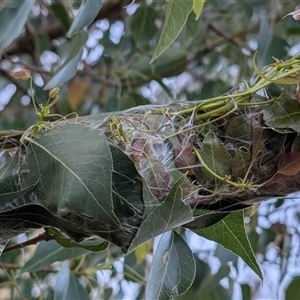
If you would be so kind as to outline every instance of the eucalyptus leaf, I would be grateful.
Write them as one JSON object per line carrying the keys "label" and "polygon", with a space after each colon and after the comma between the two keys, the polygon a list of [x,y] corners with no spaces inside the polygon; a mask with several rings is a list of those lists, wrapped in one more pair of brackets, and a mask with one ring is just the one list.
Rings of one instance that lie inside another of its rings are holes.
{"label": "eucalyptus leaf", "polygon": [[[193,220],[191,208],[182,201],[182,193],[181,186],[185,179],[185,177],[183,176],[175,182],[171,188],[171,189],[165,200],[153,209],[146,217],[141,224],[136,235],[133,240],[129,249],[130,251],[136,248],[144,243],[149,240],[157,236],[162,233],[180,226],[188,222]],[[158,219],[161,222],[157,222]]]}
{"label": "eucalyptus leaf", "polygon": [[[0,222],[2,226],[2,240],[7,239],[27,229],[48,226],[59,228],[77,242],[79,242],[86,237],[96,234],[120,246],[125,250],[137,230],[143,210],[142,192],[140,182],[136,180],[127,183],[130,177],[139,176],[132,162],[122,151],[109,147],[103,130],[97,130],[78,124],[70,124],[63,126],[55,126],[34,139],[27,137],[27,144],[22,146],[17,154],[0,171]],[[20,170],[20,174],[13,174],[16,169]]]}
{"label": "eucalyptus leaf", "polygon": [[168,49],[178,36],[187,21],[189,15],[193,8],[193,0],[170,0],[168,3],[168,8],[166,14],[165,20],[160,38],[150,62],[151,63],[159,57],[162,53]]}
{"label": "eucalyptus leaf", "polygon": [[[204,162],[210,170],[219,176],[224,177],[231,173],[232,158],[225,146],[221,141],[216,135],[212,133],[208,133],[204,138],[199,152]],[[196,175],[199,182],[202,182],[201,178],[205,177],[210,181],[212,186],[214,186],[214,189],[222,189],[224,183],[218,180],[211,174],[207,170],[203,168],[198,168]]]}
{"label": "eucalyptus leaf", "polygon": [[55,292],[54,299],[57,300],[82,299],[89,299],[89,296],[86,290],[82,285],[78,278],[70,271],[68,262],[64,262],[61,267],[55,278],[55,282],[54,289]]}
{"label": "eucalyptus leaf", "polygon": [[56,274],[55,278],[54,293],[55,291],[54,298],[56,300],[61,300],[66,299],[66,297],[68,293],[68,288],[70,279],[70,275],[69,262],[67,261],[65,261],[61,266],[58,273]]}
{"label": "eucalyptus leaf", "polygon": [[72,24],[67,34],[67,37],[71,37],[75,34],[80,32],[93,22],[101,8],[103,4],[103,0],[96,0],[98,1],[92,0],[86,0],[85,2],[80,8],[72,23]]}
{"label": "eucalyptus leaf", "polygon": [[270,23],[264,12],[260,16],[260,26],[258,36],[257,45],[257,52],[259,59],[259,63],[257,64],[261,67],[273,62],[273,57],[283,57],[287,55],[286,49],[288,46],[286,39],[283,39],[271,28]]}
{"label": "eucalyptus leaf", "polygon": [[158,13],[155,9],[148,5],[140,5],[134,14],[131,19],[130,28],[131,28],[132,36],[137,46],[143,46],[151,40],[155,35],[158,29],[155,23],[155,22],[158,17]]}
{"label": "eucalyptus leaf", "polygon": [[69,80],[74,77],[77,72],[77,66],[80,61],[82,56],[83,48],[88,38],[87,32],[81,31],[73,36],[70,40],[65,42],[61,47],[65,47],[65,51],[67,54],[59,68],[55,71],[55,75],[51,78],[44,88],[45,89],[52,89],[57,86],[61,86],[65,82]]}
{"label": "eucalyptus leaf", "polygon": [[170,231],[163,234],[155,252],[146,287],[146,299],[155,299],[166,300],[171,299],[175,296],[185,293],[192,284],[195,276],[195,263],[193,255],[190,249],[181,236],[174,231]]}
{"label": "eucalyptus leaf", "polygon": [[214,241],[218,243],[235,254],[242,258],[249,267],[262,279],[262,273],[256,259],[248,239],[245,231],[244,222],[243,211],[239,211],[231,213],[219,222],[207,228],[192,230],[197,234],[206,238]]}
{"label": "eucalyptus leaf", "polygon": [[39,243],[35,253],[34,253],[33,257],[26,262],[21,270],[21,273],[28,272],[35,272],[47,267],[48,267],[53,263],[59,261],[63,261],[77,257],[84,254],[88,253],[88,250],[77,248],[65,248],[61,246],[55,241],[49,241],[47,242],[43,241]]}
{"label": "eucalyptus leaf", "polygon": [[225,277],[227,276],[230,270],[230,268],[229,266],[225,264],[220,267],[217,273],[213,275],[211,274],[204,278],[199,289],[199,291],[204,293],[210,291],[212,291],[219,286],[219,282]]}
{"label": "eucalyptus leaf", "polygon": [[279,96],[278,100],[271,104],[265,106],[263,113],[263,117],[266,124],[268,126],[275,129],[277,131],[282,132],[282,130],[289,130],[291,129],[299,133],[300,131],[300,103],[286,94],[282,94],[284,95]]}
{"label": "eucalyptus leaf", "polygon": [[222,279],[227,277],[230,270],[229,266],[227,265],[222,265],[216,274],[212,275],[210,274],[206,277],[204,279],[201,283],[201,284],[196,293],[197,297],[197,299],[202,300],[210,299],[211,300],[219,300],[217,299],[231,300],[232,296],[229,289],[225,289],[220,282]]}
{"label": "eucalyptus leaf", "polygon": [[144,79],[145,78],[152,78],[156,80],[159,78],[170,77],[175,76],[180,74],[186,66],[188,62],[187,59],[187,51],[182,47],[170,47],[163,53],[152,63],[150,63],[150,56],[146,54],[137,59],[132,65],[132,69],[134,70],[133,74],[128,75],[133,79],[136,80],[140,78]]}
{"label": "eucalyptus leaf", "polygon": [[2,54],[3,50],[11,44],[23,31],[27,20],[31,10],[35,3],[35,1],[25,1],[19,0],[17,1],[13,1],[15,5],[12,8],[8,5],[1,10],[0,11],[0,55]]}
{"label": "eucalyptus leaf", "polygon": [[221,176],[224,176],[230,174],[230,167],[232,159],[230,155],[226,149],[224,145],[216,135],[210,133],[205,136],[203,140],[201,149],[200,153],[207,166],[215,173]]}

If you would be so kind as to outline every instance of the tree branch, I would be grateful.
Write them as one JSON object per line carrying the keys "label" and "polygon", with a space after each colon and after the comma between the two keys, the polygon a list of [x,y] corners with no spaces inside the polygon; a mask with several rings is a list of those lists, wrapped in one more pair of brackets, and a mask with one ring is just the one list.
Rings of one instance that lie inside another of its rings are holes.
{"label": "tree branch", "polygon": [[56,239],[52,236],[50,236],[47,232],[43,232],[45,233],[40,234],[37,236],[33,238],[26,241],[26,242],[10,246],[5,248],[2,253],[5,253],[20,249],[24,248],[24,247],[32,245],[36,245],[38,243],[42,241],[48,241]]}

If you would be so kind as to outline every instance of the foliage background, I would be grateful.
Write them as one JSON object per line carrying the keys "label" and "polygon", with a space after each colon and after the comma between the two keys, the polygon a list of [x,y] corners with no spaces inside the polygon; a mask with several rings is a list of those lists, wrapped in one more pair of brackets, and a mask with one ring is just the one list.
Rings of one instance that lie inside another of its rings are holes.
{"label": "foliage background", "polygon": [[[76,40],[69,40],[67,36],[72,30],[74,16],[80,11],[81,1],[23,1],[3,1],[0,14],[0,33],[2,57],[0,63],[0,129],[24,129],[35,122],[36,116],[31,104],[28,82],[15,80],[9,74],[10,70],[22,67],[30,69],[34,75],[35,97],[38,103],[45,103],[47,98],[44,88],[48,89],[61,84],[60,101],[55,105],[54,112],[63,116],[75,110],[79,115],[95,114],[119,110],[150,103],[158,104],[203,99],[219,95],[227,91],[240,79],[250,80],[253,75],[252,58],[257,50],[259,67],[272,62],[272,56],[283,59],[299,51],[300,24],[291,17],[282,18],[296,8],[298,1],[219,1],[207,0],[200,20],[195,20],[195,14],[191,12],[185,26],[173,45],[153,63],[149,64],[158,43],[164,21],[168,16],[168,3],[164,1],[137,1],[117,0],[102,3],[100,11],[91,6],[80,19],[86,14],[95,13],[95,19],[87,27],[88,36],[80,34]],[[0,286],[10,299],[62,299],[75,298],[88,299],[143,298],[146,280],[155,246],[149,243],[125,257],[113,246],[104,252],[92,253],[82,249],[65,249],[50,241],[4,254],[1,258]],[[193,246],[197,267],[196,281],[184,298],[211,299],[230,299],[237,296],[246,299],[261,297],[282,298],[286,290],[286,299],[297,298],[299,278],[296,273],[299,262],[299,206],[295,197],[288,201],[276,200],[264,204],[257,214],[246,220],[249,239],[265,272],[265,281],[263,289],[259,279],[253,275],[237,257],[225,250],[187,232],[181,232]],[[9,13],[18,7],[22,7],[15,18]],[[17,237],[19,242],[26,241],[28,236]],[[5,160],[7,154],[3,151],[0,161]],[[36,236],[36,232],[27,235]]]}

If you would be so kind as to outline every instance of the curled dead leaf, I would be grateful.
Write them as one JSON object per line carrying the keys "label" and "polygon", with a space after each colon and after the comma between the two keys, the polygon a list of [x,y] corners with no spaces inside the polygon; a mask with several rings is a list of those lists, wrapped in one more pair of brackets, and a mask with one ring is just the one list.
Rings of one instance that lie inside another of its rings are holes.
{"label": "curled dead leaf", "polygon": [[22,69],[18,71],[10,71],[10,75],[14,78],[17,79],[26,80],[30,78],[31,78],[31,71],[28,69]]}

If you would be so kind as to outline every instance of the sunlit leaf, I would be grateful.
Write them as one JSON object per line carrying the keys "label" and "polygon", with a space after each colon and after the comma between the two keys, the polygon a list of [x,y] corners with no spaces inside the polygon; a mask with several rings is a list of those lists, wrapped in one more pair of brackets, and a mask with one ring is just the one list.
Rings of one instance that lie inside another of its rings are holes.
{"label": "sunlit leaf", "polygon": [[134,254],[136,258],[137,263],[140,264],[145,258],[148,253],[150,253],[153,246],[153,241],[150,241],[137,248],[134,252]]}
{"label": "sunlit leaf", "polygon": [[196,19],[197,21],[200,17],[204,6],[204,4],[206,0],[194,0],[194,3],[193,10],[196,15]]}
{"label": "sunlit leaf", "polygon": [[165,20],[160,38],[157,46],[153,55],[150,63],[157,59],[164,51],[168,49],[178,36],[186,22],[189,15],[193,8],[193,0],[170,0],[168,3],[168,8],[166,14]]}
{"label": "sunlit leaf", "polygon": [[67,34],[67,37],[71,37],[75,34],[80,32],[81,31],[86,27],[91,24],[97,15],[103,4],[103,0],[96,0],[98,1],[92,0],[86,0],[85,2],[79,10],[75,18],[72,23],[72,24]]}
{"label": "sunlit leaf", "polygon": [[84,99],[84,97],[88,87],[89,87],[89,82],[85,81],[76,81],[78,82],[71,83],[68,90],[68,98],[70,106],[72,110],[76,110],[79,105],[81,104]]}
{"label": "sunlit leaf", "polygon": [[256,259],[248,239],[245,231],[244,220],[242,211],[239,211],[231,213],[222,220],[215,224],[207,228],[192,230],[201,236],[214,241],[218,243],[235,254],[242,258],[249,267],[262,279],[262,273]]}
{"label": "sunlit leaf", "polygon": [[181,236],[174,231],[170,231],[163,234],[155,252],[146,288],[146,299],[156,299],[165,300],[170,299],[187,291],[193,282],[195,275],[195,262],[191,250]]}

